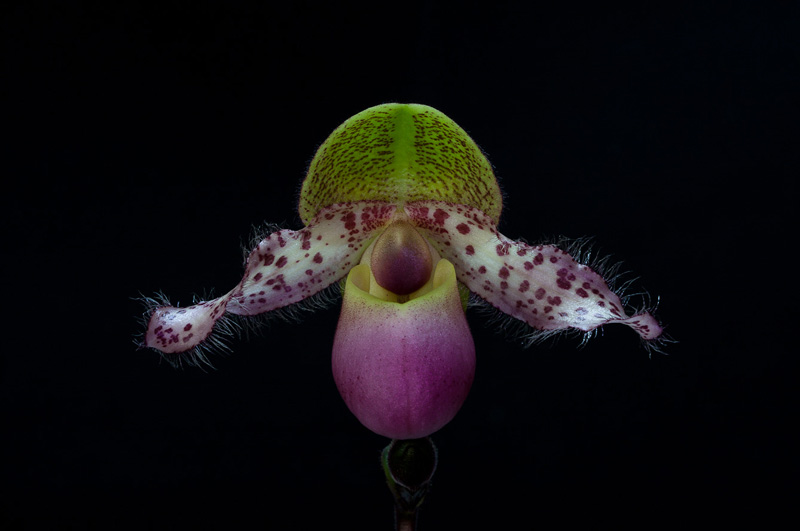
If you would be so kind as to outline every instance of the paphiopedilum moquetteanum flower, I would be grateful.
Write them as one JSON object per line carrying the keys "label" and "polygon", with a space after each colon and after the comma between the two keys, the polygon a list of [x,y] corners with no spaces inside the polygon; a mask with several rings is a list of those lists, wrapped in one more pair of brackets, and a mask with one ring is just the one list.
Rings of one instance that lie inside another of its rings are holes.
{"label": "paphiopedilum moquetteanum flower", "polygon": [[626,324],[648,342],[659,337],[663,329],[647,311],[628,317],[619,298],[599,274],[554,245],[531,245],[507,238],[496,230],[503,201],[491,166],[475,143],[455,122],[431,107],[409,104],[385,104],[368,109],[347,120],[333,132],[317,151],[302,187],[298,212],[306,226],[299,230],[280,230],[268,235],[249,253],[242,281],[224,296],[187,307],[159,306],[151,311],[143,344],[168,355],[193,354],[211,339],[225,313],[249,317],[291,305],[314,295],[346,277],[341,314],[333,346],[333,372],[338,389],[351,411],[368,429],[396,440],[428,436],[449,422],[462,406],[472,383],[475,367],[475,349],[464,314],[467,288],[499,310],[541,332],[572,329],[588,332],[608,323]]}

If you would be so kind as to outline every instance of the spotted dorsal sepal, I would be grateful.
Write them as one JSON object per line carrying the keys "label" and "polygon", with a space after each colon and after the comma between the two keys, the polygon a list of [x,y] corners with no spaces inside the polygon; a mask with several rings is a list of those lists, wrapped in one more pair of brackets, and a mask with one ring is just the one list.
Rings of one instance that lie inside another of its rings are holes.
{"label": "spotted dorsal sepal", "polygon": [[390,222],[397,207],[376,202],[367,201],[333,206],[323,209],[309,226],[297,231],[281,230],[266,236],[251,252],[246,262],[244,276],[235,288],[221,297],[184,308],[165,306],[156,308],[150,317],[144,340],[145,345],[165,353],[179,353],[188,351],[200,345],[208,339],[218,321],[226,312],[239,315],[257,315],[290,305],[314,295],[345,276],[350,269],[358,263],[365,249],[378,232]]}
{"label": "spotted dorsal sepal", "polygon": [[629,317],[625,312],[619,296],[610,290],[605,280],[588,266],[580,264],[564,251],[552,245],[534,246],[511,240],[499,233],[491,219],[480,211],[470,207],[431,201],[406,204],[404,208],[410,219],[434,245],[443,257],[454,263],[460,280],[475,293],[501,311],[525,322],[538,330],[555,330],[573,328],[587,332],[608,323],[620,323],[631,327],[646,341],[661,336],[662,328],[654,317],[646,312]]}
{"label": "spotted dorsal sepal", "polygon": [[311,163],[301,190],[298,212],[304,221],[313,218],[320,209],[332,204],[364,200],[375,200],[395,204],[431,199],[468,205],[479,209],[499,221],[502,205],[502,196],[490,163],[467,133],[451,119],[436,109],[420,104],[388,103],[369,108],[348,119],[333,132],[319,148]]}

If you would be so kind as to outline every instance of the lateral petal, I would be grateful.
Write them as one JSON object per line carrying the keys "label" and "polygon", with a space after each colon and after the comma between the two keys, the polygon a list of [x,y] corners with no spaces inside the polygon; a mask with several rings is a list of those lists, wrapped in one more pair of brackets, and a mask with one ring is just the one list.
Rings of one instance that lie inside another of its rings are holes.
{"label": "lateral petal", "polygon": [[368,201],[333,205],[322,210],[308,226],[298,231],[282,230],[273,233],[262,240],[250,254],[245,264],[245,275],[235,288],[221,297],[183,308],[166,306],[156,308],[150,317],[144,340],[144,345],[166,353],[178,353],[188,351],[204,342],[210,335],[216,323],[226,312],[241,315],[256,315],[293,304],[317,293],[345,276],[351,268],[357,264],[367,245],[391,219],[396,207],[384,203]]}
{"label": "lateral petal", "polygon": [[618,295],[610,290],[605,280],[588,266],[580,264],[564,251],[552,245],[532,245],[511,240],[498,232],[492,220],[476,208],[433,201],[424,201],[406,204],[404,210],[411,220],[429,240],[443,257],[454,263],[460,281],[478,295],[503,312],[525,322],[538,330],[556,330],[570,328],[589,331],[608,323],[622,323],[632,328],[645,340],[656,339],[663,331],[655,317],[646,312],[630,316],[626,315]]}

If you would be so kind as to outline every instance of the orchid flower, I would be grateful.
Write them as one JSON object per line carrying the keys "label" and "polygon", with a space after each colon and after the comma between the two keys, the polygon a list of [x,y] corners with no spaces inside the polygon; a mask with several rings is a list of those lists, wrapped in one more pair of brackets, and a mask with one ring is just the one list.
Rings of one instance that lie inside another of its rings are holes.
{"label": "orchid flower", "polygon": [[248,255],[242,280],[225,295],[186,307],[162,306],[151,308],[142,344],[170,356],[198,356],[204,360],[200,348],[214,342],[226,315],[252,316],[294,305],[344,281],[341,313],[333,344],[332,368],[337,387],[350,410],[369,430],[394,439],[424,438],[447,424],[462,406],[471,386],[475,369],[475,348],[465,316],[466,298],[471,291],[494,308],[542,333],[571,329],[588,333],[605,324],[618,323],[631,327],[646,342],[654,342],[663,331],[656,319],[646,311],[627,316],[620,298],[597,272],[554,245],[532,245],[507,238],[497,230],[503,199],[489,161],[465,131],[438,110],[417,104],[386,104],[367,109],[342,123],[318,149],[302,186],[298,210],[305,226],[299,230],[278,230],[264,237]]}

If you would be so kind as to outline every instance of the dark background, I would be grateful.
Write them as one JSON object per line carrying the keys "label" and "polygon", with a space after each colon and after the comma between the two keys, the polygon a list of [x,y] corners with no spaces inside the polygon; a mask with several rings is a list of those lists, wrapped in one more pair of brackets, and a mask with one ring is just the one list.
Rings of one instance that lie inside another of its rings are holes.
{"label": "dark background", "polygon": [[163,290],[173,302],[189,303],[194,293],[224,293],[241,278],[241,243],[265,220],[298,229],[297,192],[315,149],[340,122],[371,105],[391,101],[419,102],[439,108],[468,131],[495,165],[506,199],[501,232],[533,242],[556,236],[593,236],[601,251],[622,260],[651,295],[662,297],[658,315],[678,342],[650,358],[630,329],[612,326],[582,349],[573,337],[524,350],[477,314],[469,315],[479,355],[473,392],[456,419],[433,437],[440,449],[440,466],[422,516],[423,529],[472,528],[489,521],[492,529],[610,524],[617,527],[771,519],[785,511],[797,471],[788,440],[795,416],[790,397],[796,376],[788,339],[796,283],[791,248],[797,237],[781,238],[799,165],[796,133],[800,56],[798,7],[792,2],[670,2],[660,7],[464,1],[454,10],[436,2],[409,2],[383,7],[301,3],[166,2],[153,9],[133,2],[20,3],[2,9],[3,193],[6,330],[0,360],[1,528],[310,528],[333,525],[354,529],[389,529],[392,503],[377,460],[386,440],[364,429],[341,402],[330,373],[330,351],[338,314],[336,307],[305,316],[299,325],[275,320],[259,336],[232,341],[233,353],[213,358],[217,371],[175,370],[132,342],[143,307],[132,298]]}

